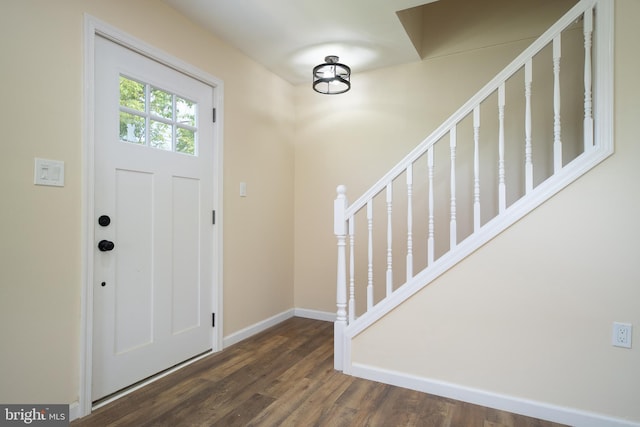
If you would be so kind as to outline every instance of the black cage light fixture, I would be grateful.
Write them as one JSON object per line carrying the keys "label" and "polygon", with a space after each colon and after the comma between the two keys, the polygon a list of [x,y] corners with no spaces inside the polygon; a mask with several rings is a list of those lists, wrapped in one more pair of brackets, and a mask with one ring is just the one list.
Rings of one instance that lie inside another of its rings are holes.
{"label": "black cage light fixture", "polygon": [[317,92],[323,94],[339,94],[347,92],[351,88],[350,79],[351,69],[347,66],[338,62],[340,57],[331,55],[325,57],[325,63],[318,65],[313,68],[313,89]]}

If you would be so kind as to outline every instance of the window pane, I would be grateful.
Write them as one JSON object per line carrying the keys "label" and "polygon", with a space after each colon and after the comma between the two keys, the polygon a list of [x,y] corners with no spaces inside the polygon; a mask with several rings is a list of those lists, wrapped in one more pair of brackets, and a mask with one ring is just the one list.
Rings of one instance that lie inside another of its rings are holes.
{"label": "window pane", "polygon": [[150,123],[150,146],[156,148],[167,150],[172,150],[172,126],[167,124],[151,120]]}
{"label": "window pane", "polygon": [[144,112],[145,110],[145,85],[141,83],[120,76],[120,105],[139,111]]}
{"label": "window pane", "polygon": [[155,88],[151,88],[150,95],[150,113],[163,118],[169,119],[173,119],[173,103],[172,94],[166,92]]}
{"label": "window pane", "polygon": [[179,123],[184,124],[195,127],[196,125],[196,104],[190,101],[177,97],[176,98],[176,121]]}
{"label": "window pane", "polygon": [[138,144],[145,144],[145,119],[146,118],[124,112],[120,112],[120,130],[119,132],[121,141]]}
{"label": "window pane", "polygon": [[177,95],[125,77],[120,76],[120,127],[119,132],[121,141],[138,144],[169,151],[192,155],[197,155],[197,103]]}
{"label": "window pane", "polygon": [[195,132],[190,130],[181,128],[177,128],[176,143],[176,151],[187,154],[195,155]]}

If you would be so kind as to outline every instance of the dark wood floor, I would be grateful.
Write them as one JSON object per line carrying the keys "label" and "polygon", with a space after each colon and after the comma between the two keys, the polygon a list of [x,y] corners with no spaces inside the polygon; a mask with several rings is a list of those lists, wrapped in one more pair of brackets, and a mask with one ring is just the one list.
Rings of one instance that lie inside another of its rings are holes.
{"label": "dark wood floor", "polygon": [[333,323],[297,318],[293,318],[227,349],[201,360],[115,401],[95,411],[89,416],[71,423],[72,427],[137,426],[341,426],[510,427],[560,427],[560,425],[344,375],[333,370]]}

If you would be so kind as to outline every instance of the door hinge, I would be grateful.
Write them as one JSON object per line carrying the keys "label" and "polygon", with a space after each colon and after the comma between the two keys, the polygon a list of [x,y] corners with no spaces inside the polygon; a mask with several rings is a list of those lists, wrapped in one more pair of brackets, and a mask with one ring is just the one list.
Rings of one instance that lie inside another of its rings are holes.
{"label": "door hinge", "polygon": [[213,108],[212,111],[212,122],[215,123],[216,121],[216,108]]}
{"label": "door hinge", "polygon": [[212,313],[212,327],[215,327],[215,313]]}
{"label": "door hinge", "polygon": [[216,212],[214,209],[212,212],[212,224],[215,225],[216,219]]}

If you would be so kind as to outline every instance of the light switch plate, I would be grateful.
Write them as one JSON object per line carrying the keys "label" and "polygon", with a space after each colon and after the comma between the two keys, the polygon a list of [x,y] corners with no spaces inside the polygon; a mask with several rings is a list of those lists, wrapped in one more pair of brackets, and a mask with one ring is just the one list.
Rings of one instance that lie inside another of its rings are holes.
{"label": "light switch plate", "polygon": [[39,158],[35,158],[34,177],[34,184],[39,185],[64,187],[64,162],[62,161],[52,160]]}

